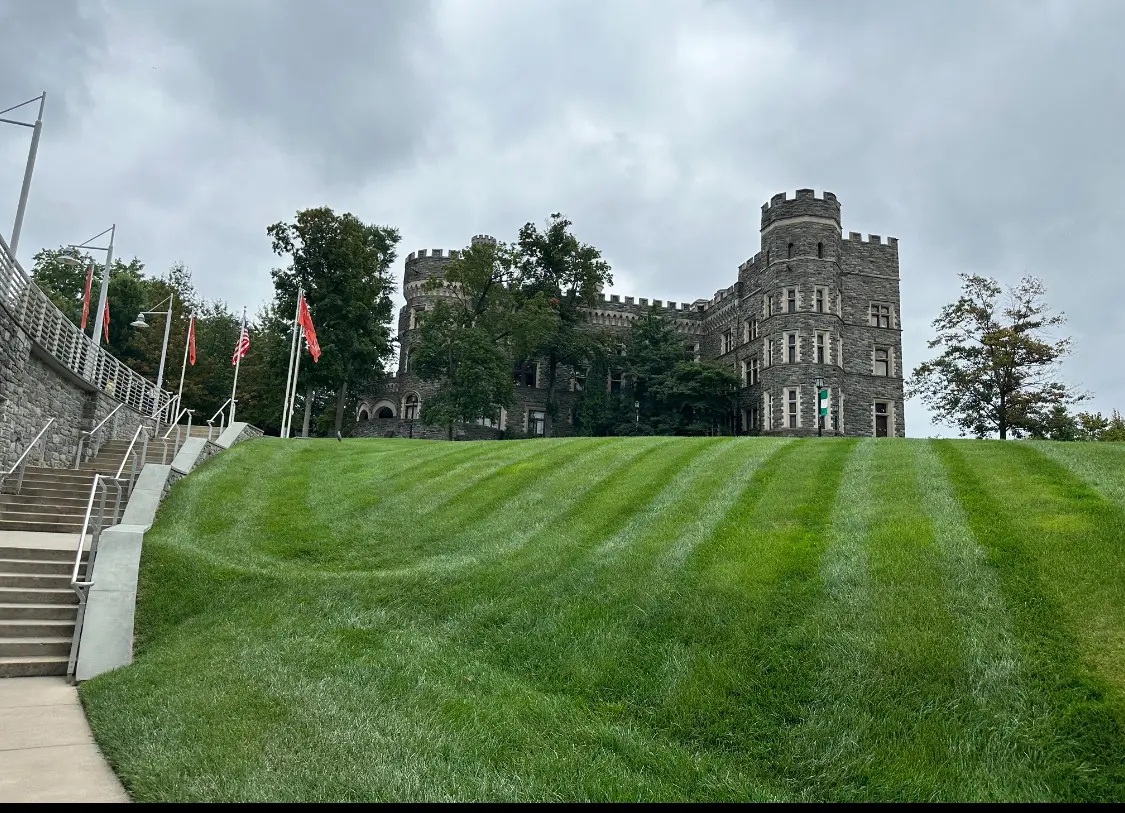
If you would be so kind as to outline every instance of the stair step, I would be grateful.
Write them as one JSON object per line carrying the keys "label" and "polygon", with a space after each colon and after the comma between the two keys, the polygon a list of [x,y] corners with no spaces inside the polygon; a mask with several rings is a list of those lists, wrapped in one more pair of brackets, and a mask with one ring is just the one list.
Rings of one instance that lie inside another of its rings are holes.
{"label": "stair step", "polygon": [[0,619],[0,639],[24,638],[28,637],[37,638],[72,637],[76,619],[62,619],[54,620],[30,618],[32,619]]}
{"label": "stair step", "polygon": [[0,677],[22,677],[66,675],[69,661],[69,656],[1,656],[0,661]]}
{"label": "stair step", "polygon": [[[28,514],[45,514],[80,519],[85,515],[86,504],[61,503],[44,498],[22,501],[16,504],[6,503],[0,504],[0,517],[14,518],[29,518]],[[113,503],[107,505],[107,513],[112,513]],[[97,509],[95,504],[95,516]]]}
{"label": "stair step", "polygon": [[[11,491],[5,492],[4,497],[57,497],[65,499],[79,499],[85,504],[92,486],[92,480],[80,485],[38,482],[24,483],[18,494],[14,493],[14,483],[11,487]],[[107,484],[110,496],[117,494],[111,484]],[[128,493],[127,481],[123,486],[123,496]],[[107,496],[107,500],[112,498]]]}
{"label": "stair step", "polygon": [[66,621],[73,625],[76,621],[77,605],[52,604],[48,605],[30,603],[6,602],[0,600],[0,624],[13,620],[46,621]]}
{"label": "stair step", "polygon": [[77,534],[81,531],[82,523],[81,517],[73,521],[67,519],[34,521],[8,520],[0,516],[0,531],[21,531],[39,533],[50,533]]}
{"label": "stair step", "polygon": [[14,638],[0,637],[0,658],[7,656],[68,656],[70,651],[72,638],[59,636],[54,637],[32,638]]}
{"label": "stair step", "polygon": [[60,505],[75,505],[80,507],[84,510],[88,502],[89,494],[80,495],[77,491],[59,490],[57,494],[46,495],[25,493],[26,488],[18,494],[6,493],[0,495],[0,511],[9,506],[17,506],[33,502],[37,503],[47,499]]}
{"label": "stair step", "polygon": [[53,574],[70,575],[73,565],[73,558],[48,560],[42,559],[33,559],[5,558],[0,551],[0,574]]}
{"label": "stair step", "polygon": [[[5,560],[63,561],[73,562],[75,554],[77,539],[75,539],[75,548],[71,549],[61,548],[56,549],[50,548],[36,548],[12,546],[0,546],[0,559]],[[84,552],[83,559],[88,558],[88,552]]]}
{"label": "stair step", "polygon": [[[5,511],[0,514],[0,522],[7,523],[61,523],[73,528],[75,532],[79,531],[85,517],[83,513],[59,512],[48,505],[44,505],[19,511]],[[113,524],[113,511],[108,509],[103,519],[103,527]],[[91,525],[96,524],[97,515],[93,514],[91,518]]]}
{"label": "stair step", "polygon": [[71,572],[48,574],[20,573],[6,573],[0,572],[0,588],[27,589],[38,589],[42,588],[55,589],[66,589],[70,587]]}
{"label": "stair step", "polygon": [[26,588],[0,587],[0,604],[72,605],[78,605],[78,596],[70,587],[62,588]]}

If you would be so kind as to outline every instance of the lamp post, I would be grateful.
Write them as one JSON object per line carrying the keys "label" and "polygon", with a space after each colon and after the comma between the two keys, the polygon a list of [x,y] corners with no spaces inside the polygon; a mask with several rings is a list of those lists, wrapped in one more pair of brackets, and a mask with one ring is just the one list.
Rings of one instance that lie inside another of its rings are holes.
{"label": "lamp post", "polygon": [[30,190],[39,141],[42,130],[42,121],[45,104],[46,91],[39,96],[1,111],[1,115],[39,100],[39,107],[37,120],[33,123],[4,118],[0,118],[0,122],[31,128],[33,132],[14,224],[10,242],[10,247],[13,258],[16,254]]}
{"label": "lamp post", "polygon": [[815,386],[817,393],[817,421],[818,437],[821,437],[824,424],[824,417],[827,410],[827,400],[826,393],[823,389],[824,385],[824,379],[818,376],[815,380]]}
{"label": "lamp post", "polygon": [[[95,348],[99,347],[102,339],[104,315],[111,267],[113,260],[113,255],[115,231],[115,223],[109,228],[81,244],[71,244],[67,247],[74,250],[93,251],[106,251],[106,262],[104,266],[99,292],[99,298],[95,320],[93,340]],[[110,233],[110,239],[107,247],[90,246],[90,243],[106,234]],[[78,266],[82,264],[81,259],[72,255],[62,255],[61,260],[68,264]]]}
{"label": "lamp post", "polygon": [[[137,318],[130,325],[136,328],[146,329],[150,326],[143,318],[147,315],[166,315],[166,323],[154,397],[154,416],[158,413],[159,397],[162,385],[172,317],[174,293],[167,298],[168,304],[167,312],[157,310],[138,313]],[[159,418],[157,418],[157,431],[159,431]]]}

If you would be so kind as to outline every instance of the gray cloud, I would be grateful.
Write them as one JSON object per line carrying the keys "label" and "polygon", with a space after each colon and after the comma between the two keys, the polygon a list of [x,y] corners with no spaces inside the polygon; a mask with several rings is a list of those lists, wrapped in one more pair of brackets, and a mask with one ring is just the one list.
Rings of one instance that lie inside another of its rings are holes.
{"label": "gray cloud", "polygon": [[[267,224],[324,203],[403,230],[404,249],[462,246],[475,232],[511,239],[521,224],[561,210],[613,263],[622,293],[678,300],[706,297],[735,280],[737,264],[757,251],[760,205],[774,193],[808,186],[841,196],[845,229],[897,236],[901,242],[906,363],[924,359],[931,318],[957,293],[957,271],[981,272],[1013,282],[1025,271],[1045,278],[1052,303],[1069,313],[1077,347],[1066,375],[1098,392],[1095,408],[1125,407],[1125,386],[1105,376],[1105,359],[1125,338],[1119,307],[1125,285],[1113,264],[1125,214],[1116,191],[1125,185],[1122,92],[1116,34],[1125,28],[1125,5],[1116,2],[780,3],[662,0],[522,2],[515,0],[435,0],[431,3],[104,2],[0,4],[0,19],[21,31],[19,51],[0,55],[0,93],[21,100],[44,88],[66,104],[51,106],[21,253],[87,236],[117,220],[122,248],[159,270],[177,259],[189,263],[201,292],[252,306],[269,296]],[[0,142],[0,225],[14,207],[27,141],[11,127]],[[907,406],[911,434],[934,432],[919,404]]]}

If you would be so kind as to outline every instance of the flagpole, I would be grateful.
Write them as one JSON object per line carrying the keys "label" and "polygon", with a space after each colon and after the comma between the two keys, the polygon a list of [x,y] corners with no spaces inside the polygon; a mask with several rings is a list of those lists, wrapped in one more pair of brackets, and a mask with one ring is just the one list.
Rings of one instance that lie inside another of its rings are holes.
{"label": "flagpole", "polygon": [[282,438],[288,438],[289,432],[290,418],[293,406],[290,399],[290,392],[293,374],[295,349],[297,344],[298,321],[300,309],[300,304],[303,293],[303,287],[299,287],[296,308],[294,317],[285,393],[283,407],[283,413],[280,434]]}
{"label": "flagpole", "polygon": [[235,393],[236,395],[238,376],[242,354],[241,351],[241,344],[242,332],[245,328],[246,322],[246,309],[244,305],[244,312],[243,321],[240,326],[240,331],[236,353],[234,380],[232,388],[231,405],[228,426],[234,422],[236,407]]}
{"label": "flagpole", "polygon": [[293,374],[292,389],[289,400],[289,405],[290,411],[288,416],[289,427],[291,427],[292,412],[295,407],[295,397],[298,381],[298,376],[301,352],[302,348],[302,341],[304,337],[304,328],[299,326],[298,329],[300,335],[297,340],[295,360]]}
{"label": "flagpole", "polygon": [[177,412],[182,411],[183,407],[182,400],[182,393],[185,376],[188,357],[189,346],[194,325],[195,314],[193,313],[189,318],[189,324],[187,337],[185,341],[185,348],[177,398]]}

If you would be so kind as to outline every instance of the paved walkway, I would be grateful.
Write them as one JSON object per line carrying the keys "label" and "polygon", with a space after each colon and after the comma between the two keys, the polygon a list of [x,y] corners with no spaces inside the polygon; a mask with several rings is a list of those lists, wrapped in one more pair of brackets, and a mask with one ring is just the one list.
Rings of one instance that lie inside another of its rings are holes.
{"label": "paved walkway", "polygon": [[75,688],[62,677],[0,678],[0,803],[25,802],[129,802],[129,798],[95,743]]}
{"label": "paved walkway", "polygon": [[[20,678],[0,678],[0,804],[19,802],[129,802],[129,798],[95,743],[75,688],[62,677],[24,677]],[[78,535],[20,532],[0,532],[0,547],[75,549]]]}

